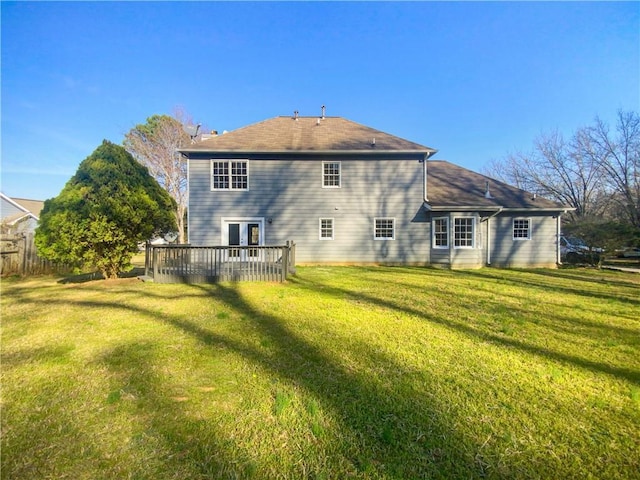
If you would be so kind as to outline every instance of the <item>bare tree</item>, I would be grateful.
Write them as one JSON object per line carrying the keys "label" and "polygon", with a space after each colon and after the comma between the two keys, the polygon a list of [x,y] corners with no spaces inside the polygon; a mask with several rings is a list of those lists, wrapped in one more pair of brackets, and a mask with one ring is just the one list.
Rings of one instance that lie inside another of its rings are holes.
{"label": "bare tree", "polygon": [[[152,175],[158,182],[177,202],[176,221],[180,243],[186,243],[186,228],[185,218],[187,211],[188,194],[187,187],[187,166],[178,149],[189,144],[191,139],[184,129],[183,124],[180,120],[167,115],[153,115],[147,119],[147,123],[137,125],[125,135],[124,146],[139,162],[147,167]],[[179,112],[177,116],[185,118],[183,113]]]}
{"label": "bare tree", "polygon": [[599,172],[599,164],[581,150],[582,134],[580,130],[568,144],[558,132],[540,135],[534,142],[534,149],[529,153],[510,154],[503,160],[493,161],[485,171],[488,175],[523,189],[557,201],[576,209],[571,215],[574,218],[601,216],[603,209],[601,176]]}
{"label": "bare tree", "polygon": [[623,215],[625,220],[635,227],[640,228],[640,117],[637,112],[629,112],[619,111],[615,131],[611,133],[607,124],[598,117],[594,126],[586,130],[585,135],[589,142],[589,151],[603,173],[603,178],[610,192],[612,201]]}

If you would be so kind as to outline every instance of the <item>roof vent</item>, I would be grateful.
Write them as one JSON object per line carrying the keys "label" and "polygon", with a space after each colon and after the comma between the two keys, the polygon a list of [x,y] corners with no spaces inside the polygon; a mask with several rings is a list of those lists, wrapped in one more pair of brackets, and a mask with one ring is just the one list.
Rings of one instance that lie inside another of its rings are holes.
{"label": "roof vent", "polygon": [[201,124],[196,124],[198,125],[185,125],[183,126],[183,130],[189,135],[192,144],[195,143],[200,130]]}
{"label": "roof vent", "polygon": [[485,195],[484,193],[485,198],[489,199],[493,198],[490,192],[489,183],[489,181],[486,181],[485,188]]}
{"label": "roof vent", "polygon": [[325,117],[325,112],[326,108],[323,104],[322,106],[321,109],[321,118],[324,119]]}
{"label": "roof vent", "polygon": [[371,142],[371,146],[374,147],[375,147],[376,143],[376,141],[375,137],[373,137]]}
{"label": "roof vent", "polygon": [[298,110],[295,110],[294,113],[294,117],[293,117],[297,122],[298,118],[298,114],[299,114]]}

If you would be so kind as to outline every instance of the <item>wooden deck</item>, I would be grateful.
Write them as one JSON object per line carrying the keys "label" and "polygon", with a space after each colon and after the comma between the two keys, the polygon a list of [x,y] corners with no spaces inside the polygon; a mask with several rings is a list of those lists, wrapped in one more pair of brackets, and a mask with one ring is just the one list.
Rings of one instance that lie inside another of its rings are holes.
{"label": "wooden deck", "polygon": [[198,247],[186,245],[164,245],[160,246],[146,245],[145,277],[159,283],[215,283],[225,281],[270,281],[285,282],[289,273],[295,272],[295,244],[289,242],[283,246],[214,246]]}

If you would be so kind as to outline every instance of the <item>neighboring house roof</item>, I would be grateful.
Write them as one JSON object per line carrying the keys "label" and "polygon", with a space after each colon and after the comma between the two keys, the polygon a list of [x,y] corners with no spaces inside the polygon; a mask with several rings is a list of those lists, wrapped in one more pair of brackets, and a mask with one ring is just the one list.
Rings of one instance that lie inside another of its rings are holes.
{"label": "neighboring house roof", "polygon": [[35,216],[39,218],[41,212],[44,206],[44,201],[27,199],[17,198],[13,197],[12,200],[23,207]]}
{"label": "neighboring house roof", "polygon": [[39,216],[41,211],[44,206],[44,201],[8,197],[4,194],[0,192],[0,197],[14,207],[13,212],[5,217],[5,212],[2,212],[2,222],[11,225],[16,223],[25,217],[29,217],[39,220]]}
{"label": "neighboring house roof", "polygon": [[561,204],[538,196],[483,175],[445,161],[437,160],[429,160],[427,164],[427,198],[426,207],[432,210],[448,210],[465,208],[472,210],[484,209],[495,210],[501,208],[505,210],[518,210],[522,209],[533,210],[562,211],[570,209]]}
{"label": "neighboring house roof", "polygon": [[318,117],[281,116],[269,119],[226,133],[207,138],[180,151],[185,153],[194,152],[246,152],[273,153],[296,152],[325,152],[329,153],[338,152],[344,153],[351,152],[403,152],[422,153],[429,156],[437,152],[436,150],[360,124],[340,117]]}

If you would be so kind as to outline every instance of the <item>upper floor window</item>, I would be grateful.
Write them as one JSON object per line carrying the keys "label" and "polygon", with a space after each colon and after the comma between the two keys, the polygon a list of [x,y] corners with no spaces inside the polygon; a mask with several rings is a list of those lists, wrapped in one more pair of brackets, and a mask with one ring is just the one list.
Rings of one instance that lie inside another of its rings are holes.
{"label": "upper floor window", "polygon": [[212,190],[248,190],[248,160],[211,160],[211,186]]}
{"label": "upper floor window", "polygon": [[448,248],[449,244],[448,240],[449,232],[449,222],[447,217],[440,218],[435,218],[433,221],[433,248]]}
{"label": "upper floor window", "polygon": [[341,184],[341,162],[323,162],[323,188],[340,188]]}
{"label": "upper floor window", "polygon": [[333,218],[319,218],[319,236],[320,240],[334,240],[334,223]]}
{"label": "upper floor window", "polygon": [[474,218],[470,217],[459,217],[454,219],[454,248],[474,248],[474,224],[475,226]]}
{"label": "upper floor window", "polygon": [[518,218],[513,219],[513,240],[527,240],[531,239],[531,223],[530,219]]}
{"label": "upper floor window", "polygon": [[374,239],[379,240],[395,240],[395,220],[392,218],[375,218],[374,223]]}

